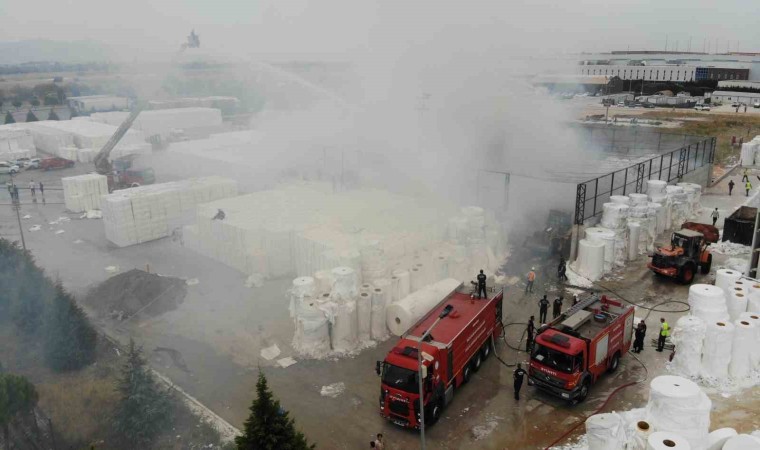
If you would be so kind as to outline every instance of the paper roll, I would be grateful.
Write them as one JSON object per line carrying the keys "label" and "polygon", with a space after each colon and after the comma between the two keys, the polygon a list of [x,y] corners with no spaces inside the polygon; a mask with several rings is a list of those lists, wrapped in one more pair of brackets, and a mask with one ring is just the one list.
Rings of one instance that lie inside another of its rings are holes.
{"label": "paper roll", "polygon": [[623,448],[626,443],[626,437],[625,428],[621,416],[615,413],[604,413],[590,416],[586,421],[585,424],[589,450],[617,450]]}
{"label": "paper roll", "polygon": [[654,194],[664,193],[666,189],[667,185],[667,181],[657,180],[647,180],[646,185],[647,183],[647,194],[650,196]]}
{"label": "paper roll", "polygon": [[298,315],[298,309],[302,301],[306,298],[313,298],[316,287],[314,278],[310,277],[299,277],[294,279],[290,290],[290,299],[289,310],[291,318]]}
{"label": "paper roll", "polygon": [[604,265],[605,245],[604,243],[583,239],[579,241],[579,248],[577,262],[577,267],[580,274],[592,281],[598,280],[603,273]]}
{"label": "paper roll", "polygon": [[410,274],[408,270],[397,269],[392,272],[392,279],[395,279],[392,296],[392,302],[396,302],[404,298],[409,295],[410,291]]}
{"label": "paper roll", "polygon": [[747,311],[748,301],[748,296],[743,288],[734,287],[727,298],[727,307],[730,318],[733,321],[737,320],[740,314]]}
{"label": "paper roll", "polygon": [[361,292],[357,298],[358,331],[357,335],[360,342],[365,342],[371,340],[371,334],[370,332],[371,328],[372,306],[372,296],[367,292]]}
{"label": "paper roll", "polygon": [[707,441],[707,446],[705,450],[722,450],[723,446],[727,440],[735,436],[738,434],[735,429],[731,428],[720,428],[709,433]]}
{"label": "paper roll", "polygon": [[745,320],[736,320],[734,323],[735,328],[732,346],[731,361],[730,359],[729,372],[730,376],[735,379],[743,379],[748,377],[753,368],[754,347],[758,345],[757,338],[757,331],[755,323]]}
{"label": "paper roll", "polygon": [[629,220],[628,225],[629,232],[628,253],[628,260],[631,261],[635,260],[638,255],[639,239],[641,228],[639,222],[630,222]]}
{"label": "paper roll", "polygon": [[461,283],[454,279],[445,279],[431,285],[426,286],[422,289],[412,293],[398,302],[387,306],[386,311],[387,326],[391,333],[397,336],[401,336],[411,328],[420,319],[445,298],[459,287]]}
{"label": "paper roll", "polygon": [[[739,315],[739,320],[747,321],[755,324],[756,337],[755,340],[760,343],[760,313],[746,312]],[[760,345],[754,345],[753,350],[751,356],[752,366],[756,369],[760,369]]]}
{"label": "paper roll", "polygon": [[723,289],[716,286],[704,284],[695,284],[690,287],[689,291],[688,302],[691,309],[690,314],[701,318],[705,323],[709,323],[719,321],[728,321],[730,318]]}
{"label": "paper roll", "polygon": [[710,422],[711,401],[695,383],[687,379],[676,376],[665,375],[654,378],[650,384],[650,391],[649,400],[646,407],[646,420],[658,430],[672,433],[676,432],[696,448],[701,448],[708,433]]}
{"label": "paper roll", "polygon": [[749,296],[747,308],[747,312],[751,312],[760,313],[760,293],[753,293]]}
{"label": "paper roll", "polygon": [[613,195],[611,196],[610,197],[610,202],[620,204],[626,205],[630,205],[630,199],[628,196],[620,195]]}
{"label": "paper roll", "polygon": [[734,329],[734,325],[730,322],[708,322],[703,347],[702,368],[705,375],[721,379],[728,377],[728,369],[732,352]]}
{"label": "paper roll", "polygon": [[332,288],[333,282],[333,278],[331,272],[326,270],[322,270],[315,272],[313,277],[315,281],[315,290],[318,292],[329,292]]}
{"label": "paper roll", "polygon": [[330,350],[330,342],[328,320],[324,312],[321,308],[321,301],[313,300],[304,303],[299,310],[299,314],[295,319],[295,331],[292,343],[294,350],[300,355],[305,357],[318,358],[326,356]]}
{"label": "paper roll", "polygon": [[688,377],[697,377],[701,372],[702,362],[701,364],[703,341],[705,336],[706,328],[704,321],[696,316],[687,315],[679,318],[673,330],[672,338],[676,346],[677,350],[673,358],[671,367],[675,373]]}
{"label": "paper roll", "polygon": [[730,438],[725,442],[721,450],[760,450],[760,441],[759,441],[750,435],[745,434],[741,434]]}
{"label": "paper roll", "polygon": [[350,301],[354,299],[358,293],[358,279],[355,270],[349,267],[336,267],[331,272],[334,282],[332,292],[333,299],[340,301]]}
{"label": "paper roll", "polygon": [[691,444],[684,438],[676,433],[659,431],[651,434],[647,441],[647,450],[691,450]]}
{"label": "paper roll", "polygon": [[629,194],[629,197],[633,206],[645,205],[648,201],[648,197],[646,194],[636,193],[631,193],[633,194]]}
{"label": "paper roll", "polygon": [[372,311],[371,318],[371,337],[373,340],[380,341],[384,340],[388,335],[386,324],[386,312],[387,308],[385,291],[381,288],[375,288],[371,294],[371,307]]}
{"label": "paper roll", "polygon": [[348,300],[334,306],[334,322],[332,328],[332,346],[335,351],[342,352],[347,352],[352,350],[356,347],[357,341],[358,316],[357,314],[356,301],[352,300]]}
{"label": "paper roll", "polygon": [[625,204],[609,202],[603,204],[603,212],[601,221],[601,225],[605,228],[612,229],[619,229],[625,227],[625,223],[628,213],[629,206]]}

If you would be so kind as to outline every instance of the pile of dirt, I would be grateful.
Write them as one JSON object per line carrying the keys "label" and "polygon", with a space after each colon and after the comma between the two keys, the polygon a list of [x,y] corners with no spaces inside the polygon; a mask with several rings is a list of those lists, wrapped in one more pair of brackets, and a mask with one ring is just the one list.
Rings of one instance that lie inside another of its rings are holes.
{"label": "pile of dirt", "polygon": [[187,292],[187,287],[185,281],[179,278],[156,275],[138,269],[134,269],[112,277],[90,290],[85,299],[85,303],[101,315],[105,315],[121,320],[125,320],[138,312],[152,316],[156,316],[177,308],[183,301]]}

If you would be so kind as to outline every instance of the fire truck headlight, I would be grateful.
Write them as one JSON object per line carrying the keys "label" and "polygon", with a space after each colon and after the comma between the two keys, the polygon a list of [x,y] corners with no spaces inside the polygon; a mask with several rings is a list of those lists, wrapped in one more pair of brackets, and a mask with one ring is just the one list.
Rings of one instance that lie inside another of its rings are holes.
{"label": "fire truck headlight", "polygon": [[569,400],[570,396],[570,395],[566,393],[562,393],[561,396],[564,398],[568,398]]}

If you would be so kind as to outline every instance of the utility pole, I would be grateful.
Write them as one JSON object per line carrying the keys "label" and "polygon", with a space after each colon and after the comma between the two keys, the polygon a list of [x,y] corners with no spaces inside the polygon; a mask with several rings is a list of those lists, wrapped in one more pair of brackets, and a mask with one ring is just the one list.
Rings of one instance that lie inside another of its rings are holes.
{"label": "utility pole", "polygon": [[17,198],[16,200],[15,198],[13,206],[12,206],[16,213],[22,245],[24,251],[26,251],[25,239],[24,236],[23,229],[20,216],[20,203]]}

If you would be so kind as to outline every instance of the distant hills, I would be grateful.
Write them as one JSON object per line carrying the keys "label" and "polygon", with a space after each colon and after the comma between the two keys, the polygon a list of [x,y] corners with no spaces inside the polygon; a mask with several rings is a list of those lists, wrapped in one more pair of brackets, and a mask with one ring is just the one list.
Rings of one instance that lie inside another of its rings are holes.
{"label": "distant hills", "polygon": [[110,50],[99,42],[89,40],[73,41],[29,40],[23,41],[0,42],[0,62],[5,65],[11,65],[42,61],[68,63],[102,62],[110,59]]}

